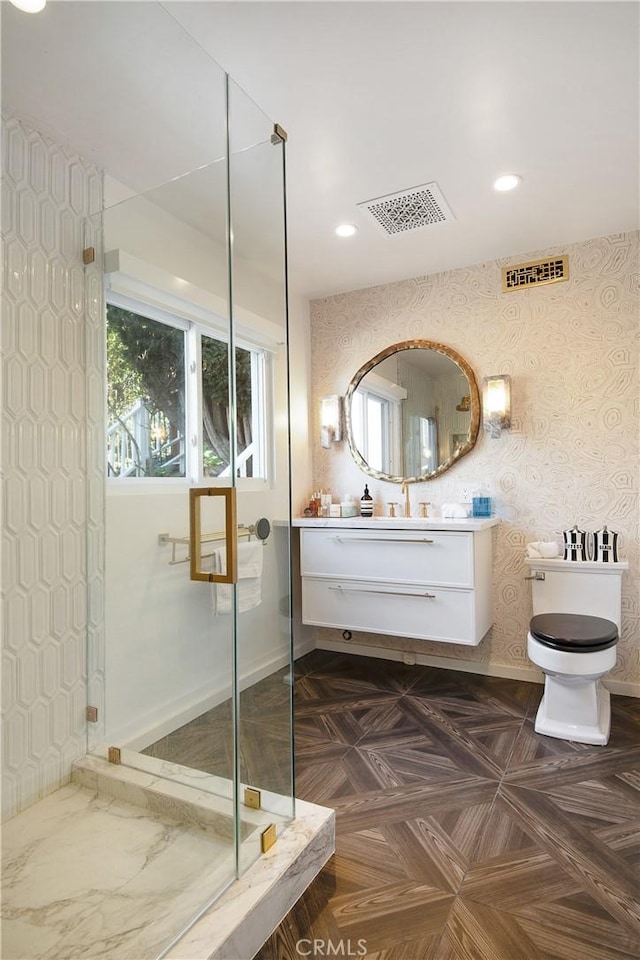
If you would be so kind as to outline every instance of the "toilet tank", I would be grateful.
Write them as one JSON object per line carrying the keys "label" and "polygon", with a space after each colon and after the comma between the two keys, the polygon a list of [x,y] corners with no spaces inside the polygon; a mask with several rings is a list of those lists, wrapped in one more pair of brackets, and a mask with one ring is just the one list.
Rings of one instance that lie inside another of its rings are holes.
{"label": "toilet tank", "polygon": [[608,563],[593,561],[578,562],[560,559],[526,559],[531,578],[533,614],[554,613],[569,613],[601,617],[614,622],[621,630],[621,594],[622,574],[628,567],[628,562]]}

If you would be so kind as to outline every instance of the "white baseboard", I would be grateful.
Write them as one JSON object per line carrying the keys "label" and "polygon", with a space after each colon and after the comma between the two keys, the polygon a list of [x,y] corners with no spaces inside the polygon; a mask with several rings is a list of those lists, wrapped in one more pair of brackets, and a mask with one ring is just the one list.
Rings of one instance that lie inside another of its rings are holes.
{"label": "white baseboard", "polygon": [[[162,718],[148,716],[119,731],[111,732],[106,736],[109,741],[129,750],[140,751],[228,699],[230,695],[229,687],[227,683],[222,687],[212,688],[210,684],[192,692],[188,698],[183,698],[166,707]],[[242,676],[239,689],[244,690],[287,665],[289,659],[286,653],[253,664]],[[314,641],[307,640],[294,645],[294,660],[314,650]]]}
{"label": "white baseboard", "polygon": [[619,695],[634,697],[640,697],[640,683],[636,683],[625,681],[621,681],[613,679],[607,679],[603,682],[607,688],[612,693]]}
{"label": "white baseboard", "polygon": [[[543,684],[545,675],[536,668],[527,666],[522,667],[419,654],[411,652],[407,654],[414,658],[416,664],[467,672],[483,676],[493,676]],[[396,649],[341,641],[323,640],[315,644],[318,649],[355,654],[400,662],[404,662],[405,652]],[[614,694],[636,697],[640,697],[640,684],[612,679],[606,679],[606,687]]]}

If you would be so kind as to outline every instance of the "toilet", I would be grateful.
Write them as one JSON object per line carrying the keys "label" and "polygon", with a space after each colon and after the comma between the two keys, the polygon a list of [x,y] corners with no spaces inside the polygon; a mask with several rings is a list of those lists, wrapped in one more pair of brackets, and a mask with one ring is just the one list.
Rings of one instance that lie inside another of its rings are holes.
{"label": "toilet", "polygon": [[621,574],[629,567],[627,562],[575,561],[559,559],[527,559],[532,587],[533,616],[530,622],[527,643],[528,656],[545,674],[544,692],[536,717],[535,732],[551,737],[583,743],[603,745],[608,742],[610,730],[610,694],[601,681],[615,665],[621,617]]}

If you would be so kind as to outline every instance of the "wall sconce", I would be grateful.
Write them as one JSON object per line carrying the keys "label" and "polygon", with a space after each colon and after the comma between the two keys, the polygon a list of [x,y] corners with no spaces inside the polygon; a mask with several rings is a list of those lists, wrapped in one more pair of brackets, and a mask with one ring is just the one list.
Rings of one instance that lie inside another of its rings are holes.
{"label": "wall sconce", "polygon": [[17,8],[26,13],[36,13],[41,11],[46,6],[46,0],[11,0],[12,4]]}
{"label": "wall sconce", "polygon": [[329,449],[333,442],[341,441],[343,436],[342,428],[343,420],[343,397],[336,395],[321,398],[321,447]]}
{"label": "wall sconce", "polygon": [[484,427],[491,438],[498,438],[502,430],[509,429],[511,425],[511,377],[505,374],[501,374],[483,378],[483,419]]}

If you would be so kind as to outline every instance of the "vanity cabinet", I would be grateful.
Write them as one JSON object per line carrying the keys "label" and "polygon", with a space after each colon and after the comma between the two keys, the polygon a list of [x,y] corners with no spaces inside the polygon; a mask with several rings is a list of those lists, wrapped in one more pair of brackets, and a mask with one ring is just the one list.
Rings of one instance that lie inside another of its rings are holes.
{"label": "vanity cabinet", "polygon": [[491,529],[496,520],[457,522],[455,528],[445,522],[425,521],[424,526],[383,527],[384,521],[373,521],[374,526],[365,526],[367,521],[354,520],[347,526],[344,520],[331,527],[326,520],[320,528],[311,521],[298,521],[301,528],[302,620],[307,624],[476,646],[491,626]]}

